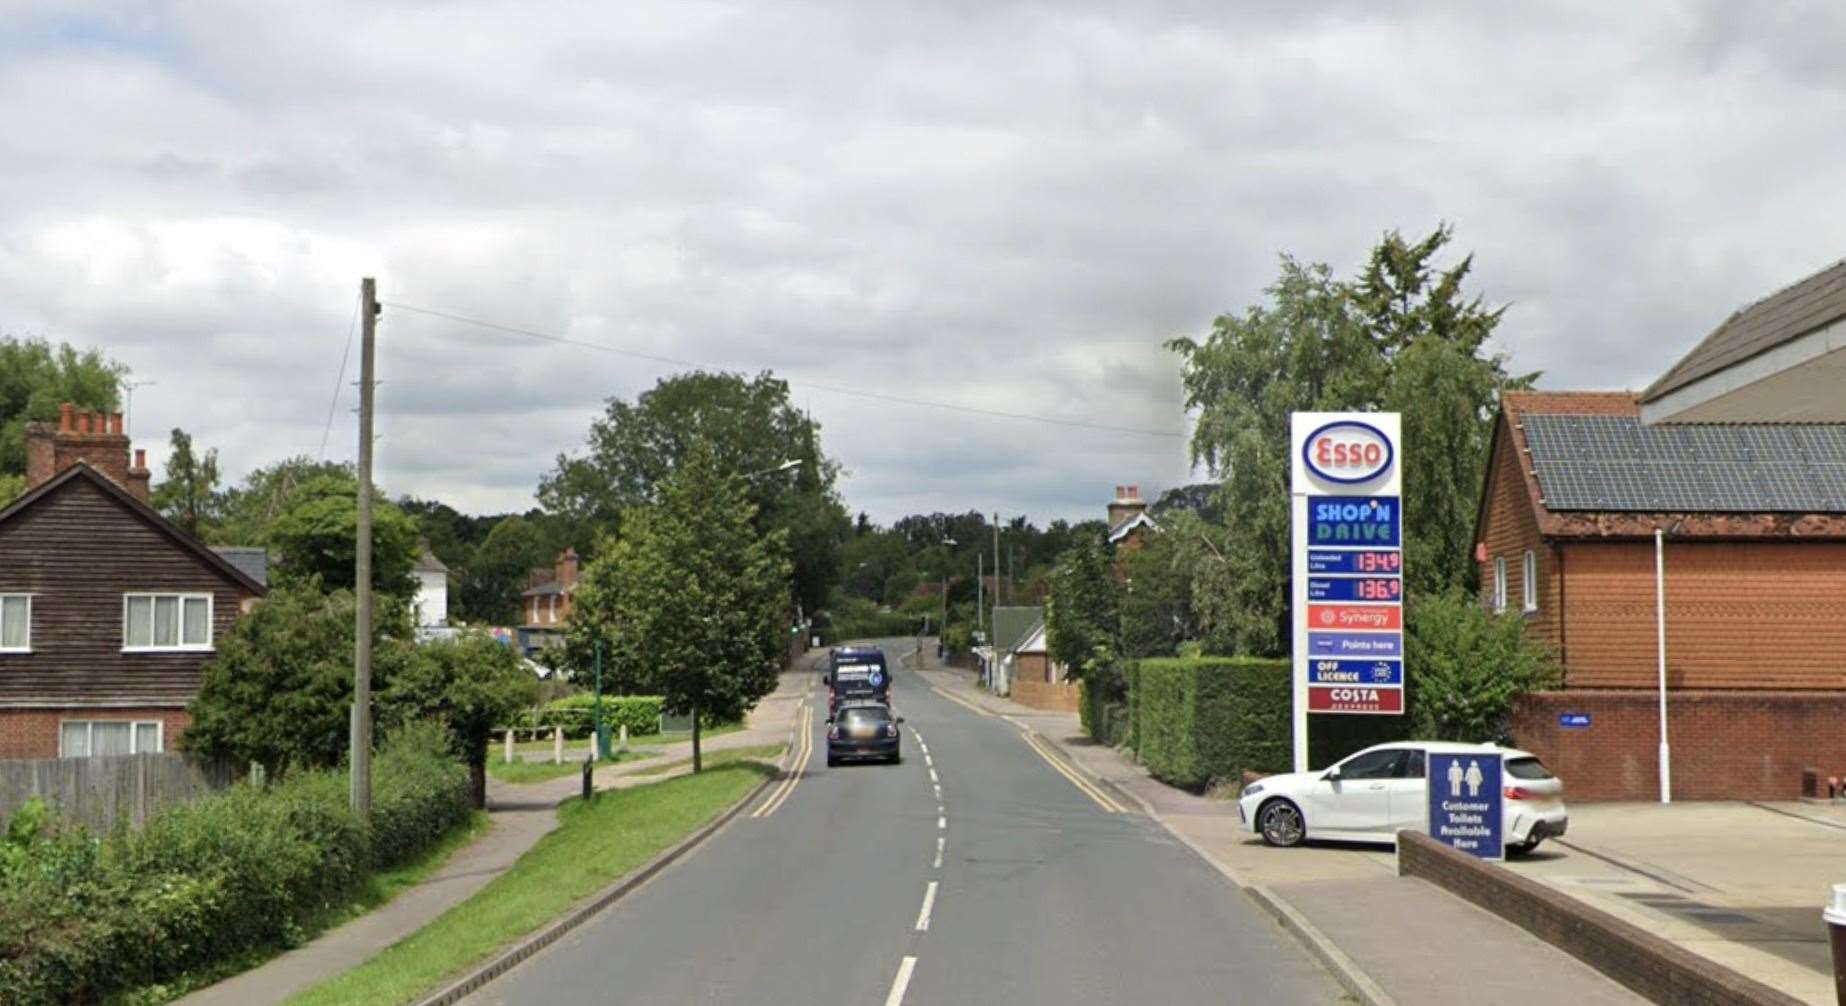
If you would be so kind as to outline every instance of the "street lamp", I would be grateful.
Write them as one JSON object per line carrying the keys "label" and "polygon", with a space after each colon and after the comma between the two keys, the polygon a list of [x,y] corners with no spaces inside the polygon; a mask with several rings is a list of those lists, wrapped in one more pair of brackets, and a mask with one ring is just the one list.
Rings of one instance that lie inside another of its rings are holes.
{"label": "street lamp", "polygon": [[797,468],[805,463],[805,459],[790,459],[775,467],[741,476],[746,480],[777,474]]}

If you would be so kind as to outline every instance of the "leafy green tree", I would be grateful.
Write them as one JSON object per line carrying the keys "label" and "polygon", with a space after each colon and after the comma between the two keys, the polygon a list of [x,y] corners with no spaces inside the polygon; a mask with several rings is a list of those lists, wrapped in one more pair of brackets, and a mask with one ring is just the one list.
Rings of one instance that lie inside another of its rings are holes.
{"label": "leafy green tree", "polygon": [[1514,700],[1525,693],[1556,687],[1562,680],[1562,669],[1552,648],[1529,634],[1520,615],[1491,613],[1470,593],[1458,591],[1414,599],[1406,612],[1405,669],[1410,692],[1408,710],[1414,736],[1430,739],[1478,742],[1509,738],[1509,717]]}
{"label": "leafy green tree", "polygon": [[1462,293],[1472,260],[1438,271],[1430,262],[1450,242],[1450,229],[1443,227],[1413,245],[1392,231],[1374,248],[1364,272],[1354,282],[1339,282],[1326,265],[1301,263],[1286,256],[1264,304],[1218,318],[1204,340],[1178,339],[1168,345],[1183,356],[1187,406],[1198,415],[1191,455],[1222,481],[1222,564],[1203,568],[1207,578],[1193,587],[1208,628],[1239,653],[1268,656],[1286,654],[1289,644],[1289,416],[1293,411],[1388,410],[1403,412],[1407,589],[1411,597],[1468,585],[1474,573],[1468,551],[1496,395],[1532,379],[1507,375],[1503,356],[1488,353],[1485,345],[1501,315]]}
{"label": "leafy green tree", "polygon": [[[329,589],[351,589],[355,584],[357,535],[357,481],[344,475],[316,474],[294,488],[269,530],[268,544],[277,555],[276,578],[297,581],[316,580]],[[373,585],[378,590],[405,599],[415,594],[415,581],[411,573],[419,553],[419,535],[416,523],[381,495],[375,500],[373,510]]]}
{"label": "leafy green tree", "polygon": [[217,449],[210,449],[201,454],[195,453],[191,436],[178,427],[171,431],[165,480],[152,491],[152,505],[175,524],[190,534],[198,536],[215,525],[219,517],[220,498],[218,488],[220,476]]}
{"label": "leafy green tree", "polygon": [[26,488],[26,480],[24,474],[0,474],[0,507],[4,507],[8,503],[24,492]]}
{"label": "leafy green tree", "polygon": [[1210,560],[1201,547],[1200,537],[1204,532],[1203,522],[1187,511],[1169,513],[1159,533],[1145,535],[1142,546],[1125,554],[1120,563],[1123,578],[1119,592],[1122,655],[1132,658],[1176,656],[1182,643],[1200,638],[1202,630],[1192,602],[1193,584],[1198,575],[1197,565]]}
{"label": "leafy green tree", "polygon": [[356,486],[356,471],[351,464],[319,461],[300,454],[251,471],[240,485],[223,492],[220,525],[208,532],[208,540],[215,544],[267,547],[273,543],[273,528],[278,518],[290,505],[301,488],[320,476],[349,480]]}
{"label": "leafy green tree", "polygon": [[741,716],[775,687],[779,664],[787,644],[785,610],[790,572],[786,534],[781,528],[761,535],[752,522],[756,512],[741,480],[712,447],[697,441],[688,444],[676,468],[656,486],[657,502],[626,512],[619,540],[603,542],[578,582],[566,639],[566,657],[580,680],[589,669],[598,641],[605,647],[605,685],[623,692],[661,694],[667,713],[693,716],[694,772],[701,770],[700,718],[728,719]]}
{"label": "leafy green tree", "polygon": [[[840,546],[852,527],[834,489],[840,466],[819,451],[819,427],[790,401],[787,384],[766,372],[751,379],[732,373],[691,372],[663,379],[632,403],[611,397],[604,415],[592,424],[586,453],[576,457],[560,455],[555,470],[541,482],[538,498],[547,511],[564,516],[573,528],[572,543],[584,556],[594,558],[600,534],[618,530],[627,511],[659,500],[667,479],[677,470],[694,444],[708,444],[719,472],[748,477],[742,491],[754,508],[754,525],[759,533],[782,532],[794,557],[793,598],[809,613],[821,607],[840,574]],[[775,470],[791,459],[802,463],[791,471]]]}
{"label": "leafy green tree", "polygon": [[380,697],[381,722],[405,723],[420,720],[437,720],[449,729],[454,752],[469,767],[472,797],[477,808],[485,807],[486,761],[494,728],[505,725],[515,713],[537,701],[538,682],[513,649],[480,632],[468,632],[454,640],[434,641],[416,647]]}
{"label": "leafy green tree", "polygon": [[96,350],[80,351],[70,345],[32,338],[0,337],[0,475],[22,475],[25,471],[25,423],[57,420],[62,402],[71,402],[81,411],[112,411],[119,406],[119,383],[127,368],[106,358]]}
{"label": "leafy green tree", "polygon": [[1111,574],[1111,556],[1100,536],[1082,540],[1065,553],[1050,577],[1051,593],[1046,604],[1047,642],[1049,658],[1070,668],[1071,677],[1080,678],[1112,665],[1122,655],[1118,587]]}
{"label": "leafy green tree", "polygon": [[537,520],[515,515],[505,518],[495,525],[460,570],[461,575],[455,598],[455,615],[464,621],[488,624],[512,624],[520,621],[520,596],[530,569],[551,564],[560,547]]}
{"label": "leafy green tree", "polygon": [[[352,702],[355,611],[352,594],[344,590],[325,592],[312,580],[275,586],[253,611],[239,620],[230,634],[217,643],[215,656],[205,667],[200,692],[188,708],[192,721],[181,741],[186,749],[239,764],[255,761],[278,773],[297,767],[338,765],[348,750],[350,709]],[[409,647],[380,633],[374,653],[374,687],[382,693],[405,662]]]}

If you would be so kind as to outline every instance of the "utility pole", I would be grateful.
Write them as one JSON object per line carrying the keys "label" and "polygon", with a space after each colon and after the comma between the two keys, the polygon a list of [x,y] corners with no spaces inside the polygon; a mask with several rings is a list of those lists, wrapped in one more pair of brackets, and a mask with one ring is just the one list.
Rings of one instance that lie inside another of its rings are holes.
{"label": "utility pole", "polygon": [[1000,515],[996,511],[993,516],[993,568],[995,572],[996,588],[994,599],[996,606],[1001,603],[1001,581],[1000,548]]}
{"label": "utility pole", "polygon": [[595,642],[594,659],[594,696],[593,719],[594,749],[593,760],[602,760],[609,757],[607,728],[604,723],[602,713],[602,671],[603,641],[599,639]]}
{"label": "utility pole", "polygon": [[361,820],[369,821],[371,798],[371,684],[373,620],[372,557],[373,462],[376,320],[380,312],[374,278],[362,278],[362,352],[360,374],[360,397],[356,559],[355,572],[356,620],[355,629],[355,682],[350,724],[351,769],[350,792],[351,807]]}

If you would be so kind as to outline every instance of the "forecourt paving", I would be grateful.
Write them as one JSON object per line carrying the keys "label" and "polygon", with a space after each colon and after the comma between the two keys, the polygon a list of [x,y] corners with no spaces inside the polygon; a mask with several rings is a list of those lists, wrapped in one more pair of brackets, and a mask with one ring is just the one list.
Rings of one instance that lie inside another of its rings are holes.
{"label": "forecourt paving", "polygon": [[[907,719],[902,765],[825,766],[824,691],[814,697],[813,754],[801,779],[771,814],[751,816],[777,796],[774,787],[703,847],[562,940],[477,992],[469,1003],[592,1002],[801,1003],[1082,1003],[1243,1001],[1281,1004],[1338,1003],[1343,992],[1294,940],[1204,862],[1141,814],[1118,812],[1086,794],[1030,747],[1015,726],[943,699],[910,669],[894,674],[893,707]],[[911,640],[886,641],[893,668]]]}

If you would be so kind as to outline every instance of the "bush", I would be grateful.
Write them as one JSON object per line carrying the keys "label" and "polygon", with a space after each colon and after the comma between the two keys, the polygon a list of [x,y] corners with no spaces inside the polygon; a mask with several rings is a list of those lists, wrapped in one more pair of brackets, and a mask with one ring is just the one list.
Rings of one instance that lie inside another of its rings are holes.
{"label": "bush", "polygon": [[1128,681],[1124,669],[1118,664],[1095,670],[1090,676],[1079,681],[1080,698],[1079,709],[1082,726],[1087,736],[1112,748],[1128,743],[1130,731],[1129,726]]}
{"label": "bush", "polygon": [[[626,725],[631,736],[653,735],[659,732],[662,698],[658,696],[605,696],[602,700],[604,720],[613,734],[622,725]],[[531,719],[530,725],[544,728],[563,727],[566,735],[572,738],[585,738],[593,731],[595,695],[583,693],[556,700],[543,706]]]}
{"label": "bush", "polygon": [[1200,789],[1219,778],[1235,778],[1245,770],[1271,772],[1286,768],[1289,762],[1289,664],[1285,661],[1242,658],[1164,658],[1139,661],[1135,703],[1135,735],[1140,757],[1154,776],[1175,785]]}
{"label": "bush", "polygon": [[104,840],[54,822],[35,822],[7,836],[7,870],[0,878],[0,1000],[12,1004],[94,1002],[229,961],[256,948],[292,944],[313,920],[354,896],[374,866],[394,864],[419,852],[469,815],[466,770],[449,757],[444,728],[427,725],[399,732],[387,741],[377,760],[373,826],[368,829],[347,807],[347,774],[338,770],[297,772],[266,790],[243,785],[158,814],[140,831],[119,830]]}
{"label": "bush", "polygon": [[1523,693],[1554,687],[1562,680],[1562,670],[1550,645],[1528,634],[1522,616],[1513,613],[1497,614],[1486,609],[1472,596],[1452,594],[1422,598],[1406,612],[1406,672],[1416,689],[1416,701],[1408,706],[1409,717],[1418,736],[1428,739],[1474,742],[1508,740],[1511,705]]}

